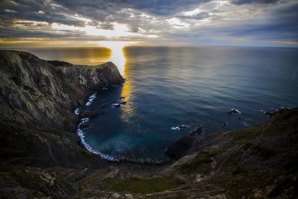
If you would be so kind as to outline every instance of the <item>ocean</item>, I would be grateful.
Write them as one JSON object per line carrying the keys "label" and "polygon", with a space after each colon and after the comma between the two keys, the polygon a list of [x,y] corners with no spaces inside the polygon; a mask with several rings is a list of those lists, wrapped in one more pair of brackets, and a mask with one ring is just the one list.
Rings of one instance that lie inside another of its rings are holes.
{"label": "ocean", "polygon": [[[298,103],[298,48],[265,48],[243,47],[127,47],[123,49],[89,48],[41,49],[25,49],[44,59],[69,61],[74,64],[96,65],[111,60],[116,64],[126,80],[123,85],[109,87],[105,90],[95,92],[95,98],[90,105],[80,108],[98,111],[101,115],[88,121],[89,127],[81,129],[79,133],[85,146],[91,151],[100,155],[104,158],[117,161],[122,160],[141,162],[162,162],[168,159],[164,152],[166,148],[180,138],[190,133],[198,127],[203,126],[205,134],[226,130],[235,130],[255,125],[265,121],[264,111],[272,111],[280,107],[296,107]],[[121,97],[127,103],[114,108],[111,104],[119,102]],[[226,114],[233,108],[239,110],[242,114]]]}

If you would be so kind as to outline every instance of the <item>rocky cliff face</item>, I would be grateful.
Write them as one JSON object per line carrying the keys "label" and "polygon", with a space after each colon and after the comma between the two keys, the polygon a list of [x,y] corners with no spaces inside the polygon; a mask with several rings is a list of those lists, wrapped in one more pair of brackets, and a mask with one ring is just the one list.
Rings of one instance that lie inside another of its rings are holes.
{"label": "rocky cliff face", "polygon": [[6,163],[32,165],[44,167],[57,165],[58,166],[84,167],[100,160],[79,146],[79,139],[75,133],[74,134],[78,118],[73,112],[74,108],[83,103],[86,98],[92,93],[105,86],[111,84],[121,83],[123,80],[116,66],[111,62],[101,65],[92,67],[84,66],[77,66],[65,62],[55,61],[48,62],[37,57],[29,53],[13,51],[0,51],[0,124],[1,128],[0,137],[0,146],[1,144],[0,157],[1,161]]}
{"label": "rocky cliff face", "polygon": [[36,125],[49,128],[69,130],[74,128],[76,118],[74,117],[73,110],[75,107],[84,102],[84,99],[91,93],[101,88],[105,85],[119,83],[123,81],[121,76],[118,71],[117,67],[111,62],[95,67],[81,66],[77,66],[62,62],[57,61],[53,62],[42,60],[30,53],[13,51],[0,51],[0,97],[1,107],[0,120],[25,125]]}

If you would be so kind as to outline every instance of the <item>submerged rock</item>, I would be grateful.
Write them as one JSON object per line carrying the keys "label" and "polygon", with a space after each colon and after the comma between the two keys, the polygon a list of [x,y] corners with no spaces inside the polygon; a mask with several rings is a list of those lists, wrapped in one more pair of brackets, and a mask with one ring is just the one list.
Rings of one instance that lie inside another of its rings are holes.
{"label": "submerged rock", "polygon": [[185,130],[186,128],[190,128],[189,127],[183,124],[182,125],[176,126],[171,127],[172,130],[176,130],[180,131],[181,130]]}
{"label": "submerged rock", "polygon": [[226,123],[225,121],[222,125],[222,128],[224,128],[229,124],[227,120]]}
{"label": "submerged rock", "polygon": [[237,109],[234,108],[227,112],[229,115],[236,114],[242,114],[240,113],[242,112]]}
{"label": "submerged rock", "polygon": [[122,101],[118,102],[122,105],[124,105],[128,103],[125,101]]}
{"label": "submerged rock", "polygon": [[119,103],[113,103],[112,106],[112,108],[119,108],[121,104]]}

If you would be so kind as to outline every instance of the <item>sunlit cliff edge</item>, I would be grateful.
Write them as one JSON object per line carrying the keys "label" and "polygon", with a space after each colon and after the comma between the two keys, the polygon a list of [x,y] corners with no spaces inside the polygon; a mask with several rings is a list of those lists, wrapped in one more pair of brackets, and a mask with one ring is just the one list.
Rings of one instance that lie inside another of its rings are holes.
{"label": "sunlit cliff edge", "polygon": [[35,123],[45,127],[56,127],[62,129],[74,129],[73,122],[74,118],[72,110],[80,104],[90,93],[99,89],[108,84],[118,83],[122,81],[122,78],[118,71],[117,67],[111,62],[102,65],[90,67],[86,66],[79,66],[57,61],[48,61],[42,60],[29,53],[12,51],[0,51],[1,81],[1,113],[1,118],[18,123],[23,124]]}
{"label": "sunlit cliff edge", "polygon": [[163,165],[145,165],[129,163],[109,163],[90,153],[80,146],[78,136],[74,133],[78,119],[73,112],[74,108],[83,103],[90,94],[108,85],[122,83],[123,80],[116,66],[112,62],[97,66],[79,66],[59,61],[44,61],[29,53],[4,50],[0,52],[0,128],[0,198],[296,198],[298,194],[297,180],[298,150],[298,109],[286,110],[276,114],[263,124],[230,132],[220,132],[212,134],[193,134],[179,141],[169,148],[183,149],[183,156]]}

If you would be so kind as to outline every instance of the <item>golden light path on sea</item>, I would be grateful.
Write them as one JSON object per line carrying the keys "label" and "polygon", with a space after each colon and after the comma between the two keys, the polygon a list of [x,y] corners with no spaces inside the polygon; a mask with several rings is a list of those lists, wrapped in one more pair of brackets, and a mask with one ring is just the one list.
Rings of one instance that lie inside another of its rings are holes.
{"label": "golden light path on sea", "polygon": [[117,66],[120,73],[125,79],[126,77],[126,81],[123,85],[121,92],[121,97],[125,97],[126,105],[122,107],[121,112],[121,116],[123,120],[129,122],[130,119],[134,114],[133,95],[134,87],[132,83],[127,77],[130,77],[131,74],[128,74],[132,71],[128,69],[129,65],[127,65],[127,60],[128,58],[125,52],[125,47],[137,44],[136,42],[113,41],[112,41],[103,41],[98,44],[104,47],[108,48],[111,50],[111,54],[109,60],[110,61],[112,62]]}

